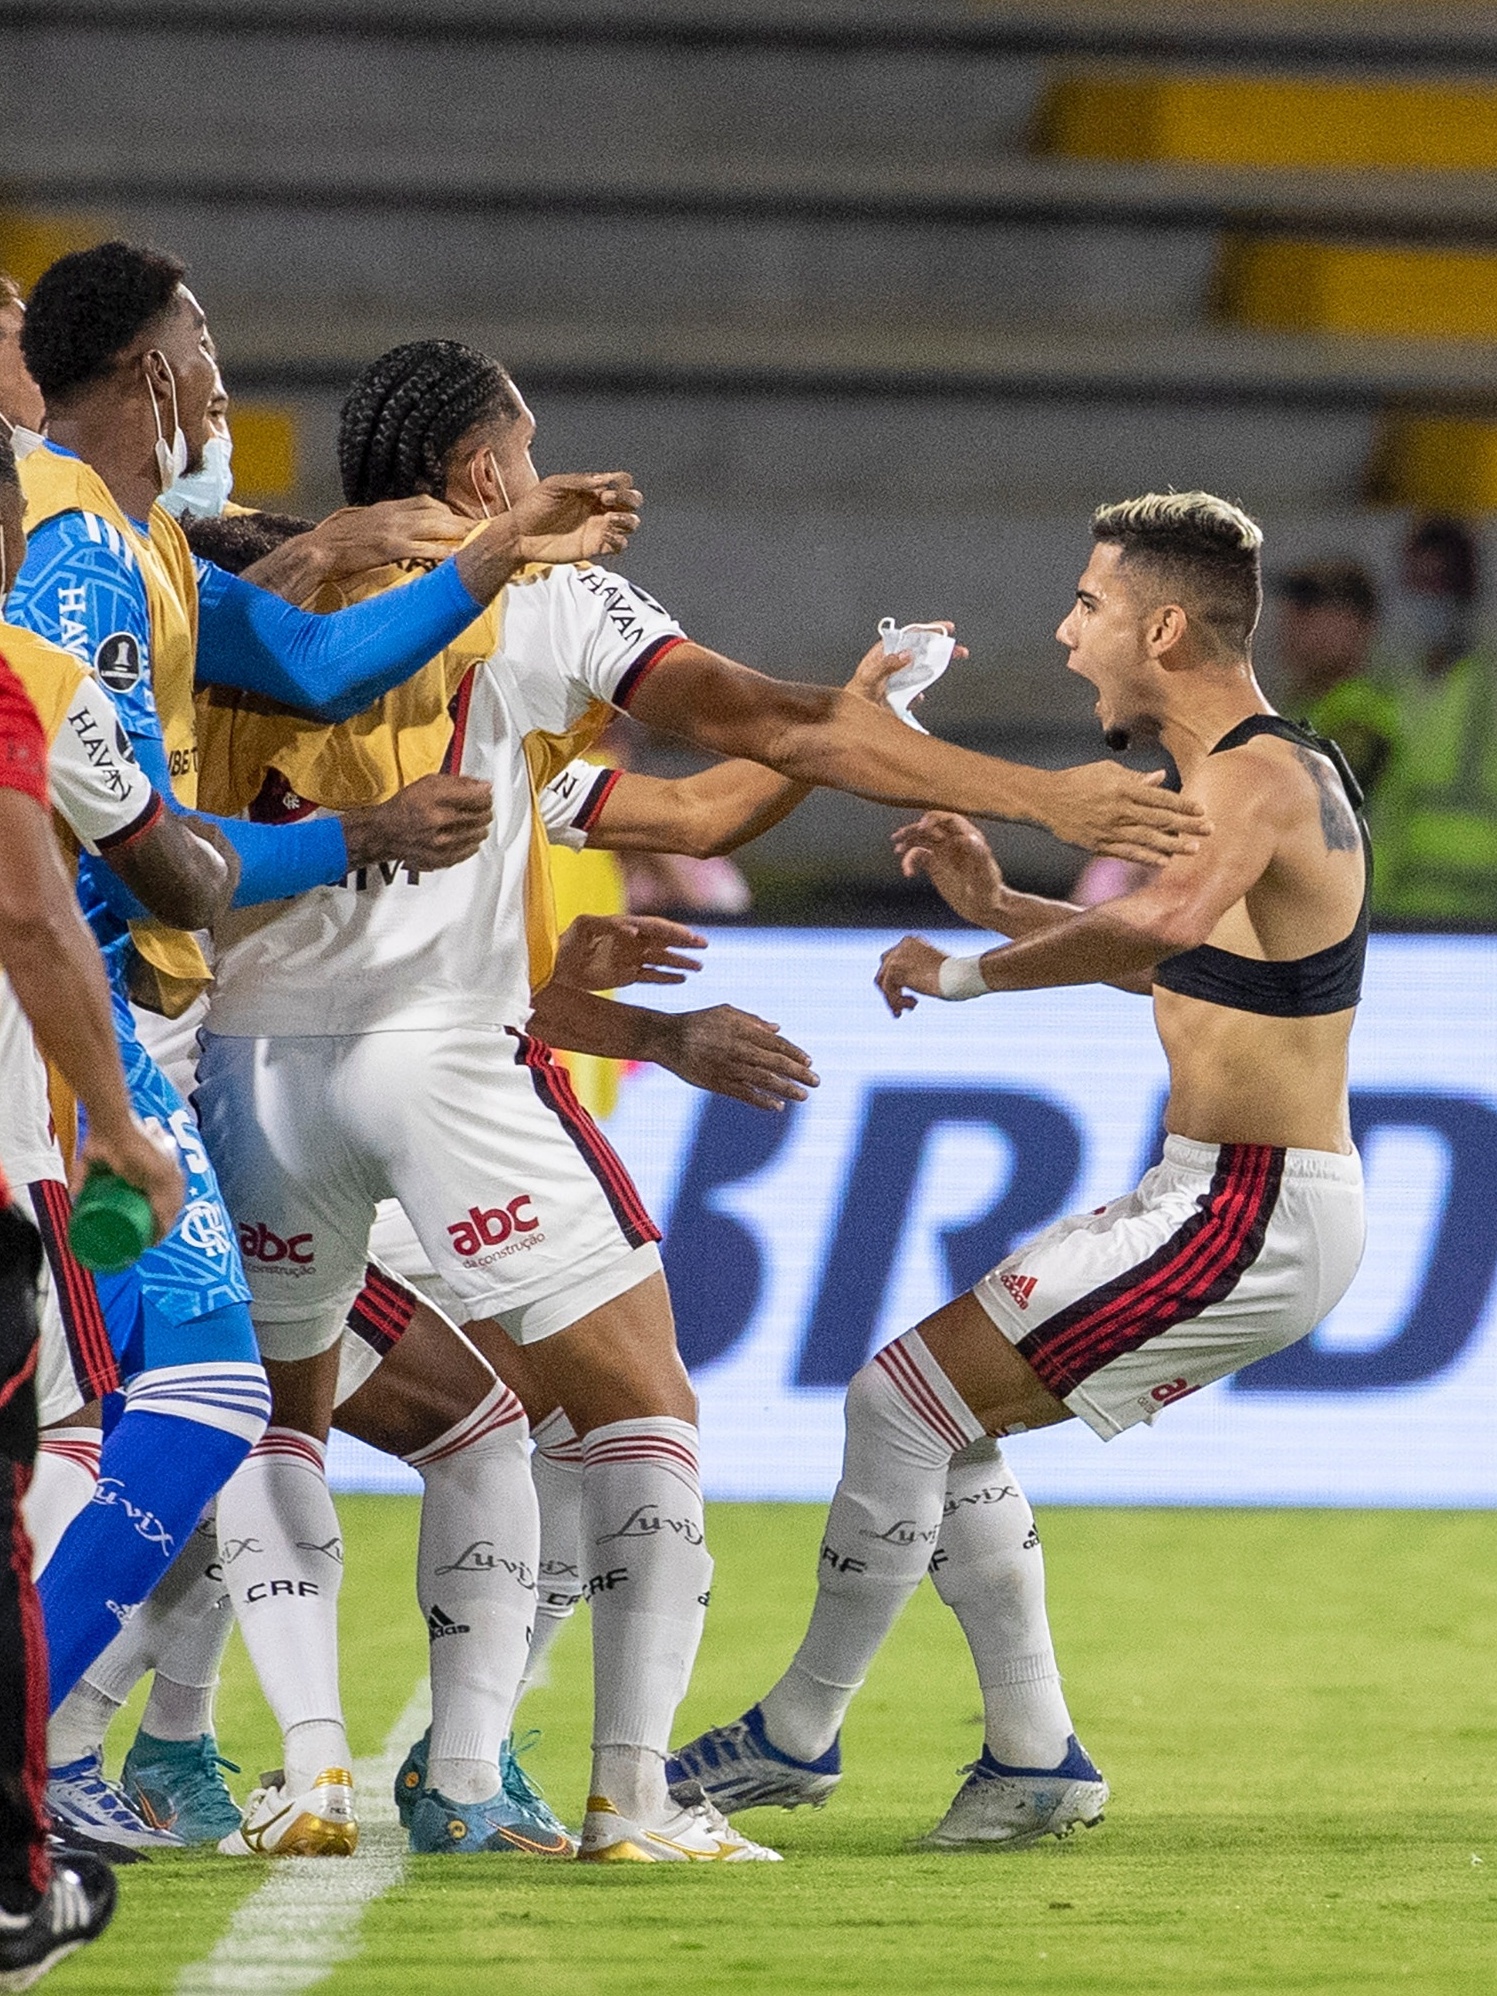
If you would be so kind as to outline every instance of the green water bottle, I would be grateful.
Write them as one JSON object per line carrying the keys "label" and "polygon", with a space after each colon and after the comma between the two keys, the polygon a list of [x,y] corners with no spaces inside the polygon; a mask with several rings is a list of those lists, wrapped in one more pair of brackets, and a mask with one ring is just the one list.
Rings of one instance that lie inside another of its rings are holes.
{"label": "green water bottle", "polygon": [[115,1274],[131,1266],[153,1242],[155,1228],[152,1208],[146,1195],[102,1164],[92,1164],[71,1216],[68,1238],[71,1249],[78,1262],[95,1273]]}

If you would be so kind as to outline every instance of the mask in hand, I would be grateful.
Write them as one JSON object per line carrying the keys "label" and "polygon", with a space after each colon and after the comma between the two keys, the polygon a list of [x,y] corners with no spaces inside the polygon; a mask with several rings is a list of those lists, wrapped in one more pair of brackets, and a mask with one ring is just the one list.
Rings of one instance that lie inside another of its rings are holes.
{"label": "mask in hand", "polygon": [[178,518],[189,512],[198,517],[218,517],[222,515],[233,491],[232,439],[214,432],[204,446],[202,464],[198,470],[181,473],[160,501],[168,512]]}

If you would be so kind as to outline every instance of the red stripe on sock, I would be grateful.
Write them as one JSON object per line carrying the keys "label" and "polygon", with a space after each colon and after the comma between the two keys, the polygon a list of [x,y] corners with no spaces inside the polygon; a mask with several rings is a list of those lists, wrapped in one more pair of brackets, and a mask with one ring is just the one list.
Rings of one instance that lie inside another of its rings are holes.
{"label": "red stripe on sock", "polygon": [[51,1823],[45,1807],[47,1774],[46,1729],[49,1704],[48,1659],[41,1607],[31,1573],[33,1550],[24,1522],[23,1501],[31,1481],[30,1471],[15,1463],[10,1466],[12,1507],[10,1561],[16,1588],[23,1668],[23,1763],[20,1786],[29,1824],[28,1876],[35,1891],[45,1891],[51,1879],[51,1864],[45,1840]]}
{"label": "red stripe on sock", "polygon": [[905,1401],[941,1443],[956,1452],[965,1447],[972,1438],[964,1434],[900,1341],[896,1341],[876,1355],[875,1361]]}

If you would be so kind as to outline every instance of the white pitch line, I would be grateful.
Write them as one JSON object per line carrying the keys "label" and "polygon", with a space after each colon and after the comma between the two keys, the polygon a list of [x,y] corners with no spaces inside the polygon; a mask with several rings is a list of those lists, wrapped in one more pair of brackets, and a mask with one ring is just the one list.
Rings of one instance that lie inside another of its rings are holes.
{"label": "white pitch line", "polygon": [[393,1779],[411,1741],[424,1729],[430,1717],[429,1690],[424,1679],[391,1729],[381,1754],[354,1762],[361,1837],[356,1855],[349,1859],[307,1858],[273,1859],[267,1881],[238,1908],[227,1931],[205,1958],[184,1968],[176,1984],[176,1996],[244,1996],[286,1996],[315,1987],[358,1950],[360,1925],[367,1906],[400,1883],[406,1868],[406,1837],[398,1822],[392,1794]]}

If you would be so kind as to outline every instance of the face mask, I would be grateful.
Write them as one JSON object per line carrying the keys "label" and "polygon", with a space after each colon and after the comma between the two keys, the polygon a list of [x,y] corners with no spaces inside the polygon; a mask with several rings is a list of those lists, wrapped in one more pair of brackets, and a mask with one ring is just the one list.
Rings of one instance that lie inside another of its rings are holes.
{"label": "face mask", "polygon": [[0,414],[0,423],[5,427],[14,457],[18,463],[47,441],[42,434],[22,425],[13,423],[7,418]]}
{"label": "face mask", "polygon": [[220,517],[233,491],[232,439],[214,432],[204,445],[202,466],[196,471],[186,472],[176,478],[161,502],[168,512],[179,518],[188,511],[200,517]]}
{"label": "face mask", "polygon": [[189,454],[186,438],[180,426],[175,376],[160,350],[151,350],[167,370],[171,386],[172,420],[173,431],[171,443],[166,442],[154,385],[148,383],[156,434],[154,451],[161,495],[165,495],[186,471]]}

